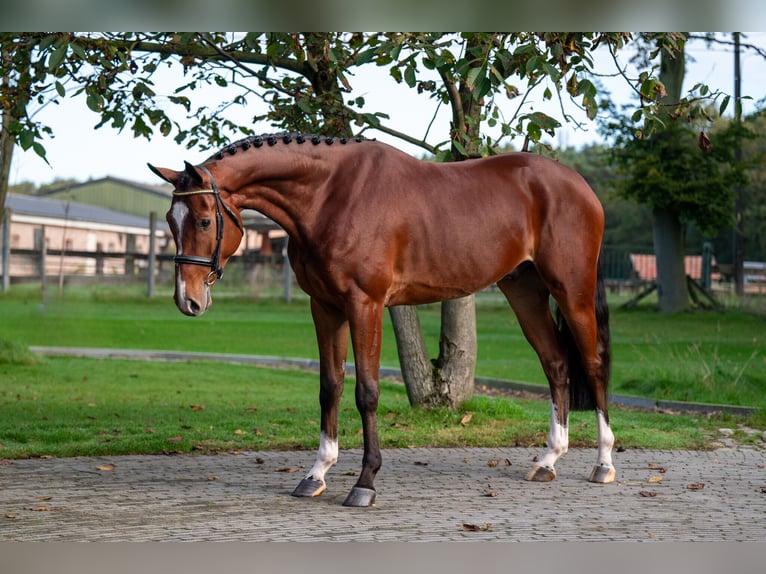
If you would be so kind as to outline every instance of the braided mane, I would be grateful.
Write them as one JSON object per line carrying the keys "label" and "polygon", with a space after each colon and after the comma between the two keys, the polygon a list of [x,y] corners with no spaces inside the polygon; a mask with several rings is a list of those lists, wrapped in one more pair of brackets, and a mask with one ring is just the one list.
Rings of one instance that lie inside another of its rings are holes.
{"label": "braided mane", "polygon": [[232,155],[236,154],[239,149],[245,151],[252,147],[259,148],[265,145],[270,146],[274,146],[279,143],[286,144],[290,144],[294,142],[298,144],[310,143],[315,146],[323,143],[327,145],[331,145],[336,142],[342,144],[346,144],[350,142],[358,142],[369,141],[361,136],[356,136],[351,138],[343,137],[335,137],[309,134],[284,132],[275,134],[266,134],[251,136],[236,141],[222,148],[205,161],[220,160],[224,158],[225,154]]}

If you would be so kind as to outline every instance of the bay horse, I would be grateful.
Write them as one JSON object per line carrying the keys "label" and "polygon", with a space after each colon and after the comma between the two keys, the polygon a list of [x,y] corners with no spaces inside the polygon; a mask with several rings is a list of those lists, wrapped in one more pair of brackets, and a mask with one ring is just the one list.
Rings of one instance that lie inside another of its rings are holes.
{"label": "bay horse", "polygon": [[[180,311],[193,317],[203,314],[212,303],[211,289],[244,234],[240,210],[253,209],[276,221],[289,235],[288,255],[299,286],[309,295],[320,358],[320,441],[316,461],[291,494],[303,497],[317,496],[326,489],[325,475],[338,458],[338,412],[350,335],[356,366],[355,400],[362,419],[364,447],[361,474],[343,505],[371,506],[376,498],[374,479],[382,463],[376,423],[383,312],[386,306],[425,304],[465,296],[497,283],[516,315],[526,338],[536,352],[551,388],[550,430],[545,454],[531,469],[525,479],[545,482],[556,478],[555,463],[567,450],[569,410],[596,409],[598,458],[588,480],[601,484],[616,480],[611,455],[614,439],[609,423],[607,399],[610,359],[608,314],[599,260],[604,221],[602,205],[581,175],[553,160],[529,153],[511,153],[454,163],[435,163],[414,158],[377,140],[335,138],[297,134],[252,136],[227,146],[196,167],[186,161],[183,171],[149,166],[154,173],[175,187],[167,218],[177,247],[174,300]],[[553,297],[561,321],[556,322],[549,301]]]}

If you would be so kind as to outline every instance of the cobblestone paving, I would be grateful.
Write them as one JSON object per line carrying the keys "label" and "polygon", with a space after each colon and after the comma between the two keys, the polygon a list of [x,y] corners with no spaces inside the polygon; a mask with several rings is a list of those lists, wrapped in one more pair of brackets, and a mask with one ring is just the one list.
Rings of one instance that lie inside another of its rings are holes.
{"label": "cobblestone paving", "polygon": [[339,463],[329,472],[327,492],[315,499],[297,499],[288,494],[314,461],[314,452],[253,452],[212,456],[128,456],[0,461],[0,541],[401,541],[500,540],[504,541],[575,540],[766,541],[766,449],[739,447],[706,452],[630,450],[614,454],[619,480],[611,485],[593,485],[585,480],[595,460],[595,449],[573,449],[557,464],[558,478],[552,483],[528,483],[522,479],[541,449],[388,449],[383,452],[384,464],[376,482],[379,497],[375,506],[364,510],[341,506],[361,463],[361,450],[342,451]]}

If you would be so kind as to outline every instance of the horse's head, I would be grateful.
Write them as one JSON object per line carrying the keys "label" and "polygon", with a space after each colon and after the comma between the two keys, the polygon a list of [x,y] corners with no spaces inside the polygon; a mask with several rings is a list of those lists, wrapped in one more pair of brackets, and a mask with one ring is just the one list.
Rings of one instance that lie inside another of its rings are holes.
{"label": "horse's head", "polygon": [[223,197],[228,195],[227,191],[219,188],[213,176],[207,168],[186,163],[184,171],[176,171],[164,168],[157,168],[149,164],[149,168],[160,177],[174,186],[172,203],[166,217],[176,244],[174,300],[180,311],[191,316],[198,316],[204,313],[212,302],[210,289],[217,279],[221,277],[227,260],[239,247],[244,231],[239,213],[228,205]]}

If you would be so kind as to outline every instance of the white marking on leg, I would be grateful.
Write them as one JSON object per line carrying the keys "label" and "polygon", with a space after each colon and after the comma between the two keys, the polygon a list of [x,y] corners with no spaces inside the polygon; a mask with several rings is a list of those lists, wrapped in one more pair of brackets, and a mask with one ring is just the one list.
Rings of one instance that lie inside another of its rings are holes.
{"label": "white marking on leg", "polygon": [[547,451],[543,458],[536,465],[553,469],[555,464],[560,457],[568,451],[568,415],[563,424],[559,421],[558,410],[555,404],[551,400],[550,427]]}
{"label": "white marking on leg", "polygon": [[612,462],[612,450],[614,443],[614,436],[604,414],[600,409],[596,409],[597,427],[598,455],[597,464],[611,468],[614,468]]}
{"label": "white marking on leg", "polygon": [[331,439],[323,432],[320,433],[320,445],[317,454],[317,458],[314,465],[307,474],[305,478],[324,482],[324,478],[327,471],[337,462],[339,452],[337,439]]}

